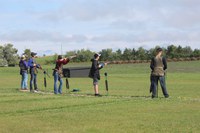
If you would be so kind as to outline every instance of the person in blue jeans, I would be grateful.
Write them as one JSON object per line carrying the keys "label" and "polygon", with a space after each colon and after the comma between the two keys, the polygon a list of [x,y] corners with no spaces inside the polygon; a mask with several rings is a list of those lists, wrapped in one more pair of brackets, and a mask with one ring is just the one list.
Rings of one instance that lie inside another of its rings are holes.
{"label": "person in blue jeans", "polygon": [[[28,62],[28,66],[30,67],[30,72],[31,76],[30,83],[30,92],[38,92],[37,81],[37,76],[38,70],[36,69],[40,68],[40,65],[36,63],[35,59],[37,54],[38,53],[31,52],[31,57]],[[34,85],[34,91],[33,88],[33,83]]]}
{"label": "person in blue jeans", "polygon": [[27,91],[28,89],[27,80],[28,82],[28,63],[27,63],[25,55],[22,55],[19,63],[20,71],[20,75],[22,76],[21,83],[21,91]]}
{"label": "person in blue jeans", "polygon": [[165,71],[167,68],[167,63],[166,58],[162,57],[162,52],[163,52],[161,48],[158,48],[156,51],[156,56],[153,58],[152,58],[150,66],[151,70],[152,70],[151,75],[151,86],[152,98],[155,98],[157,93],[157,97],[158,96],[157,92],[156,92],[158,84],[158,81],[160,81],[160,83],[164,97],[167,98],[169,97],[169,95],[167,91],[165,80]]}
{"label": "person in blue jeans", "polygon": [[[54,94],[62,94],[62,88],[63,80],[62,82],[63,73],[62,68],[63,70],[63,65],[65,65],[73,58],[77,56],[72,56],[68,58],[63,58],[61,57],[63,56],[59,55],[56,61],[56,65],[53,73],[54,79]],[[59,87],[60,88],[57,88],[57,84],[58,80],[60,82]]]}

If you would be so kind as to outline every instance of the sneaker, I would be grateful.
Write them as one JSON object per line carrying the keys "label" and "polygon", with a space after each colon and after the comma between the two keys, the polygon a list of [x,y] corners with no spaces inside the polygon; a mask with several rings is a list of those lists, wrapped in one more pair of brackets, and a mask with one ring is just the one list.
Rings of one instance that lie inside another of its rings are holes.
{"label": "sneaker", "polygon": [[24,91],[28,91],[27,87],[26,89],[25,87]]}
{"label": "sneaker", "polygon": [[165,98],[169,98],[169,95],[165,95]]}
{"label": "sneaker", "polygon": [[96,97],[101,97],[103,96],[99,94],[95,94]]}
{"label": "sneaker", "polygon": [[35,92],[36,93],[40,90],[37,89],[33,91]]}

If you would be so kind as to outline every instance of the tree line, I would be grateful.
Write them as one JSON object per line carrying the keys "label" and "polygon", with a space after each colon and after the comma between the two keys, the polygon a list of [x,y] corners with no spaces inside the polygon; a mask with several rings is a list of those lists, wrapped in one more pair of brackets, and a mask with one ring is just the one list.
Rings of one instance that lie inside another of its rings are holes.
{"label": "tree line", "polygon": [[[148,50],[143,48],[144,47],[139,47],[138,49],[132,48],[126,48],[123,50],[119,49],[115,51],[114,51],[111,49],[103,49],[100,51],[99,52],[101,55],[101,60],[104,61],[121,61],[140,60],[149,60],[155,55],[156,51],[156,49],[160,46],[157,46]],[[196,57],[200,57],[200,49],[196,49],[192,50],[193,49],[189,46],[184,47],[180,46],[170,45],[165,48],[166,47],[162,47],[162,48],[164,52],[164,56],[169,59],[175,59],[173,58],[179,59],[183,58],[181,59]],[[86,62],[90,61],[94,54],[95,53],[89,50],[81,49],[83,50],[71,51],[67,52],[65,56],[67,57],[75,54],[79,55],[76,57],[78,58],[73,59],[74,62]]]}
{"label": "tree line", "polygon": [[[155,55],[156,49],[160,46],[155,47],[148,50],[143,48],[144,47],[139,47],[138,49],[132,48],[126,48],[123,50],[119,49],[115,51],[111,48],[107,49],[103,49],[97,53],[101,53],[101,60],[104,61],[128,61],[149,60]],[[200,49],[194,49],[194,50],[189,46],[181,47],[183,46],[180,46],[170,45],[166,47],[162,47],[162,48],[164,52],[164,56],[169,59],[177,59],[196,58],[200,58]],[[4,45],[0,45],[0,66],[12,66],[18,63],[19,59],[19,55],[17,54],[18,50],[14,48],[12,44],[6,44]],[[75,58],[71,61],[76,62],[89,62],[93,56],[95,52],[92,51],[88,49],[80,49],[82,50],[69,51],[64,55],[62,56],[68,57],[77,54],[77,58]],[[58,54],[56,54],[50,57],[53,57],[45,61],[45,64],[53,64],[57,58]],[[27,58],[30,58],[31,49],[25,49],[24,52],[26,54]]]}

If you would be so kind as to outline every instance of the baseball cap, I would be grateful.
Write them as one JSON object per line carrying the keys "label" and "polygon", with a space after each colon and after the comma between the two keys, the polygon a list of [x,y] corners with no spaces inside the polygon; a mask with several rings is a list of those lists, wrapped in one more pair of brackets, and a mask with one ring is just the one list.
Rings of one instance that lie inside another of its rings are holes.
{"label": "baseball cap", "polygon": [[156,51],[157,52],[163,51],[162,48],[157,48]]}
{"label": "baseball cap", "polygon": [[21,59],[25,59],[27,57],[24,55],[25,54],[21,55]]}
{"label": "baseball cap", "polygon": [[33,52],[31,52],[31,56],[33,57],[34,56],[38,54],[34,52]]}
{"label": "baseball cap", "polygon": [[102,55],[98,53],[95,53],[94,56],[94,58],[100,57]]}

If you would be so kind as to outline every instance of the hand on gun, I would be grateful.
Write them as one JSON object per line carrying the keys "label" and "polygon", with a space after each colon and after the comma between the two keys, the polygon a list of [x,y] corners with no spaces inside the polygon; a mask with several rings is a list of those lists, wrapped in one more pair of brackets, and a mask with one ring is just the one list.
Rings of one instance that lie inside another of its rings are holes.
{"label": "hand on gun", "polygon": [[77,55],[77,54],[74,55],[69,57],[70,60],[78,56]]}

